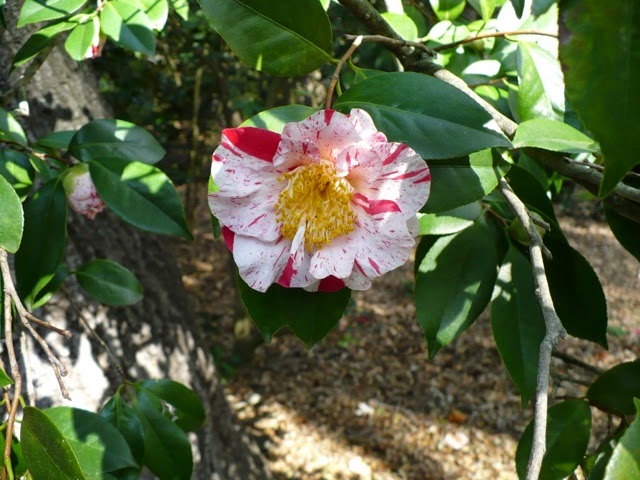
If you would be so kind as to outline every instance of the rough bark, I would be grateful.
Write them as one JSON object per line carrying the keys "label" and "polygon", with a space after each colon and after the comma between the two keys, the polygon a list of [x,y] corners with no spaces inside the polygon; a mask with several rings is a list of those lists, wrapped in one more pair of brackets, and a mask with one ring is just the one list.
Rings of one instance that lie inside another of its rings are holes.
{"label": "rough bark", "polygon": [[[120,359],[125,371],[132,379],[171,378],[191,386],[203,401],[207,414],[207,423],[193,438],[195,466],[193,479],[255,479],[270,478],[255,442],[239,427],[225,399],[223,389],[217,378],[202,326],[190,310],[179,271],[171,250],[174,240],[142,233],[117,220],[112,214],[101,214],[92,222],[71,213],[68,228],[68,246],[66,260],[72,268],[94,258],[110,258],[120,262],[135,273],[143,286],[145,295],[141,303],[129,308],[109,308],[95,304],[71,284],[68,288],[68,296],[57,295],[42,313],[46,320],[74,331],[75,335],[72,340],[60,339],[50,332],[46,337],[70,372],[65,382],[74,401],[70,405],[96,410],[117,387],[120,377],[112,367],[103,347],[83,327],[70,301],[79,306],[82,314]],[[92,118],[111,117],[109,110],[100,97],[93,76],[85,66],[76,64],[61,49],[55,48],[25,90],[32,114],[22,120],[32,138],[54,131],[77,128]],[[52,371],[32,344],[24,358],[27,377],[27,395],[41,405],[70,404],[61,398]],[[21,2],[10,2],[7,6],[8,31],[0,31],[0,93],[18,78],[15,74],[9,78],[8,69],[13,54],[28,37],[28,29],[15,30],[15,21]]]}

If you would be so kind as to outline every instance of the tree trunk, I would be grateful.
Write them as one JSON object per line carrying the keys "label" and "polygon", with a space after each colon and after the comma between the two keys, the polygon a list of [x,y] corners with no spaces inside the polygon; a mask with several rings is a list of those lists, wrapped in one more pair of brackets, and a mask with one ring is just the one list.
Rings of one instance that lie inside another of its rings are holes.
{"label": "tree trunk", "polygon": [[[133,379],[170,378],[188,385],[198,393],[208,414],[206,424],[193,438],[195,464],[193,478],[206,479],[261,479],[270,477],[256,444],[240,427],[233,417],[216,374],[202,326],[190,310],[177,265],[171,251],[172,239],[142,233],[124,224],[110,214],[101,214],[92,222],[71,213],[68,228],[68,245],[66,259],[72,269],[94,258],[111,258],[121,263],[135,273],[144,288],[144,299],[139,304],[125,308],[114,308],[97,305],[87,298],[73,285],[68,285],[65,295],[57,295],[41,313],[48,322],[73,330],[74,339],[61,339],[49,331],[45,337],[70,372],[65,381],[73,401],[62,400],[53,373],[37,348],[30,347],[23,357],[26,371],[26,395],[42,406],[57,404],[71,405],[95,411],[115,389],[121,380],[104,348],[80,321],[78,313],[90,324],[120,360],[127,375]],[[29,117],[21,119],[32,139],[50,132],[77,128],[91,119],[112,116],[98,93],[95,79],[85,66],[76,64],[59,48],[55,47],[27,87],[26,95],[31,111]],[[0,31],[0,93],[6,90],[10,81],[8,71],[12,56],[34,29],[15,29],[20,2],[8,2],[6,15],[9,31]]]}

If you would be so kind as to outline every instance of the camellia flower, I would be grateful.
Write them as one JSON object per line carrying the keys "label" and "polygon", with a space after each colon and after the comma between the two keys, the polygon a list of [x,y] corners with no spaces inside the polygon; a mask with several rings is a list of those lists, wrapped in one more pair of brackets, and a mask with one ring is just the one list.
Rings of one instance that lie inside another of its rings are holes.
{"label": "camellia flower", "polygon": [[330,110],[319,111],[303,121],[285,125],[282,134],[251,127],[224,129],[220,145],[213,154],[212,177],[219,191],[209,195],[210,209],[221,224],[223,236],[245,282],[254,289],[265,292],[274,282],[286,287],[302,287],[308,290],[334,291],[345,286],[362,291],[371,286],[371,279],[403,265],[408,259],[418,231],[416,214],[426,201],[430,190],[430,172],[424,160],[405,144],[388,142],[384,134],[377,131],[370,116],[363,110],[353,109],[349,116]]}
{"label": "camellia flower", "polygon": [[65,175],[63,179],[63,185],[69,204],[73,210],[80,214],[84,215],[90,219],[94,218],[96,214],[100,213],[106,205],[100,197],[90,176],[88,163],[80,163],[70,168]]}

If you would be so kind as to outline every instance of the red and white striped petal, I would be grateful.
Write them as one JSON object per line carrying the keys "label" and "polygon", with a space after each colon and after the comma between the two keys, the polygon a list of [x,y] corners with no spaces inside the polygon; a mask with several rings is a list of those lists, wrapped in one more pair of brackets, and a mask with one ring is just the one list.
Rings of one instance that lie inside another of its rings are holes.
{"label": "red and white striped petal", "polygon": [[371,117],[365,110],[355,108],[351,110],[349,118],[362,140],[370,144],[374,143],[387,142],[386,136],[381,132],[377,130]]}
{"label": "red and white striped petal", "polygon": [[241,278],[252,288],[263,293],[282,276],[290,256],[291,242],[281,238],[273,242],[266,242],[253,237],[235,235],[232,242],[234,259],[237,265]]}

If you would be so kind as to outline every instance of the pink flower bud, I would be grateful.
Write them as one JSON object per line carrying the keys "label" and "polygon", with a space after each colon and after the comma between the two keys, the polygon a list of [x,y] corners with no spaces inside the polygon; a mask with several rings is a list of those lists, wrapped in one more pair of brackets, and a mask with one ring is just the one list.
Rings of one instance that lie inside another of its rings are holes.
{"label": "pink flower bud", "polygon": [[93,20],[94,28],[94,32],[92,42],[84,56],[85,59],[90,59],[100,57],[107,38],[105,34],[101,32],[100,25],[100,21],[98,17],[94,17]]}
{"label": "pink flower bud", "polygon": [[100,197],[91,178],[89,171],[89,166],[85,163],[81,163],[70,168],[65,175],[63,179],[63,186],[69,203],[72,209],[78,213],[84,215],[90,219],[94,218],[96,214],[100,213],[106,205]]}

